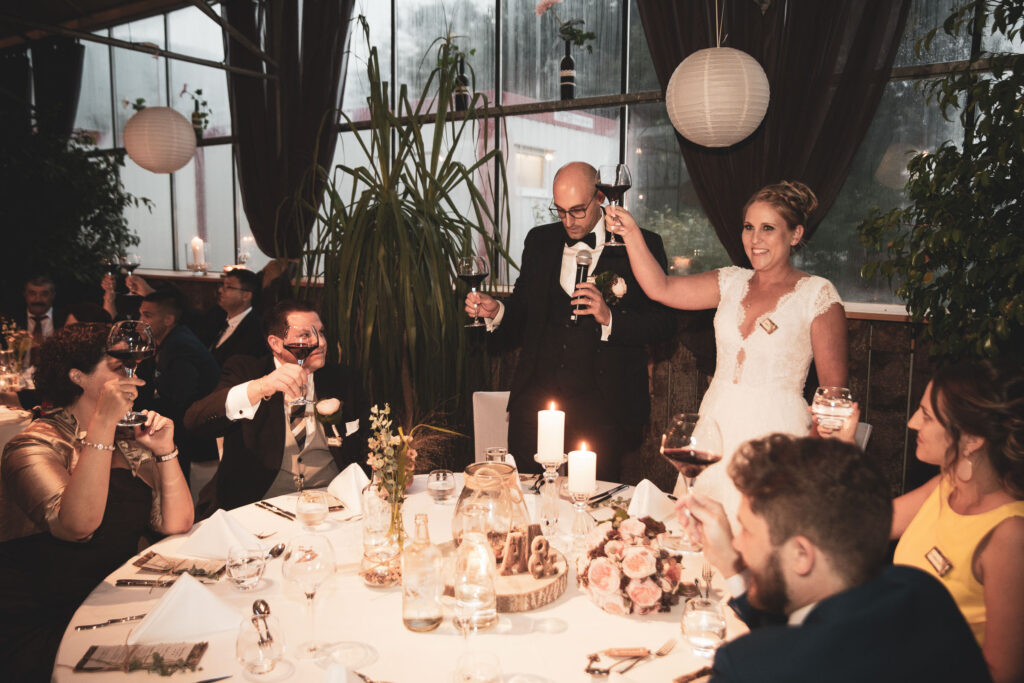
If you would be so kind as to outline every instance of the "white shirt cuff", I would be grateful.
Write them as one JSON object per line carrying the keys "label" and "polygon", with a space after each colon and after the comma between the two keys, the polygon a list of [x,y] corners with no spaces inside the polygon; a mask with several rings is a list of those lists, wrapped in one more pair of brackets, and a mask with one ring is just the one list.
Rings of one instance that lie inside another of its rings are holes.
{"label": "white shirt cuff", "polygon": [[601,327],[601,334],[600,341],[608,341],[612,330],[613,315],[610,311],[609,316],[609,321],[606,325],[602,324]]}
{"label": "white shirt cuff", "polygon": [[250,404],[248,399],[247,392],[250,382],[246,382],[235,386],[230,389],[227,395],[225,403],[225,414],[229,420],[251,420],[254,416],[259,406],[259,402],[254,405]]}
{"label": "white shirt cuff", "polygon": [[749,580],[749,568],[744,570],[725,579],[726,587],[732,597],[736,598],[742,595],[747,591]]}
{"label": "white shirt cuff", "polygon": [[486,330],[489,332],[493,332],[500,324],[503,318],[504,312],[504,306],[502,302],[498,301],[498,311],[492,319],[485,319]]}

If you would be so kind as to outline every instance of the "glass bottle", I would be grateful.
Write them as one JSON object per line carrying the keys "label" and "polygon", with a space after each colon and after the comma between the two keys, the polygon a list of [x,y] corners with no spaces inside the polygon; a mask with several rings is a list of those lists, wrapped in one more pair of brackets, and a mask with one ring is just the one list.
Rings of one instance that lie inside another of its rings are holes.
{"label": "glass bottle", "polygon": [[465,111],[468,109],[470,100],[469,89],[470,82],[465,73],[465,58],[460,55],[458,65],[458,74],[455,79],[454,102],[456,111]]}
{"label": "glass bottle", "polygon": [[571,54],[571,41],[565,39],[565,55],[562,59],[560,65],[560,92],[562,100],[570,100],[575,98],[576,90],[576,72],[575,61]]}
{"label": "glass bottle", "polygon": [[414,632],[425,632],[433,630],[439,626],[443,619],[441,596],[443,590],[441,573],[442,559],[440,550],[431,544],[429,534],[427,513],[420,513],[415,515],[415,537],[412,543],[406,546],[402,558],[402,586],[403,590],[402,613],[404,626]]}
{"label": "glass bottle", "polygon": [[497,622],[495,581],[497,574],[495,557],[487,536],[486,517],[484,510],[477,508],[467,508],[464,513],[463,534],[456,553],[454,586],[455,606],[453,621],[454,627],[465,635],[472,631],[480,631],[493,627]]}

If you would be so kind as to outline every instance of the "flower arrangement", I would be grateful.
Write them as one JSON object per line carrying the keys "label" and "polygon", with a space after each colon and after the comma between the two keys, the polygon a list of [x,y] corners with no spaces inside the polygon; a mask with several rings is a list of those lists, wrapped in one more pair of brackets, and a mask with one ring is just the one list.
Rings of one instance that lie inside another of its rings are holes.
{"label": "flower arrangement", "polygon": [[606,303],[610,306],[616,306],[627,291],[627,286],[625,280],[617,274],[611,271],[604,271],[595,276],[594,283],[601,292]]}
{"label": "flower arrangement", "polygon": [[596,33],[584,31],[583,27],[585,23],[583,19],[571,19],[564,22],[554,10],[553,6],[562,2],[562,0],[540,0],[536,6],[535,13],[539,17],[550,10],[552,15],[559,24],[558,32],[561,39],[587,49],[588,53],[592,53],[592,46],[585,43],[596,38]]}
{"label": "flower arrangement", "polygon": [[379,496],[390,503],[393,509],[392,532],[396,531],[396,524],[400,526],[400,509],[405,497],[406,491],[415,471],[417,452],[411,445],[412,440],[411,435],[405,435],[399,425],[397,434],[392,431],[393,423],[390,412],[390,405],[386,403],[382,410],[377,404],[370,409],[370,419],[371,433],[368,443],[369,450],[367,462],[373,473],[373,481],[377,484]]}
{"label": "flower arrangement", "polygon": [[683,588],[681,581],[682,564],[654,542],[658,535],[665,532],[665,525],[649,517],[628,517],[620,509],[613,520],[601,523],[591,533],[588,539],[588,551],[583,565],[578,574],[579,585],[601,609],[615,615],[644,614],[656,611],[667,612],[678,602]]}

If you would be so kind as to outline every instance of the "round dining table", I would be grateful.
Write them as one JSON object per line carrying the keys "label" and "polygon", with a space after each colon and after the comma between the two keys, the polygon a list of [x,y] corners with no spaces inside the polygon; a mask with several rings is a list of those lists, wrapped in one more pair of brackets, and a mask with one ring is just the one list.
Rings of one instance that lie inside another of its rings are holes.
{"label": "round dining table", "polygon": [[[667,681],[710,664],[708,659],[696,656],[680,631],[683,600],[669,612],[622,617],[603,612],[578,588],[575,569],[569,568],[568,587],[556,601],[525,613],[502,613],[495,628],[465,637],[451,625],[451,604],[445,604],[445,620],[434,632],[411,632],[402,625],[402,587],[368,588],[357,573],[362,552],[361,523],[346,512],[332,513],[316,532],[328,537],[335,551],[337,570],[319,589],[315,602],[317,640],[349,644],[338,650],[362,659],[354,669],[367,681],[399,683],[452,681],[458,660],[469,652],[491,653],[498,659],[504,683],[554,683],[595,680],[585,672],[589,655],[609,648],[644,647],[653,652],[671,639],[678,641],[669,654],[644,661],[616,680]],[[251,616],[254,599],[266,600],[285,633],[285,661],[270,674],[260,677],[248,675],[235,657],[237,628],[195,638],[210,643],[196,672],[175,673],[171,679],[196,683],[229,676],[226,681],[340,681],[330,659],[297,659],[291,649],[309,638],[310,628],[305,602],[297,587],[282,578],[281,558],[269,560],[262,582],[252,591],[240,592],[225,578],[204,587],[238,610],[239,623]],[[74,626],[145,613],[156,605],[169,588],[115,587],[117,578],[147,578],[129,561],[97,586],[73,616],[59,648],[52,679],[58,683],[155,680],[143,672],[74,672],[74,666],[92,645],[124,645],[137,621],[81,631]],[[417,475],[403,507],[406,528],[411,530],[416,513],[427,513],[432,543],[450,541],[454,504],[437,504],[427,495],[425,476]],[[268,535],[262,542],[267,547],[307,532],[300,524],[251,504],[227,513],[253,534]],[[186,535],[168,537],[146,550],[174,557]],[[702,558],[684,558],[684,581],[700,575]],[[726,607],[727,640],[747,630]],[[560,510],[560,526],[567,529],[572,523],[571,505],[563,499]],[[724,581],[718,575],[712,582],[712,596],[726,601]],[[525,495],[527,506],[534,519],[539,508],[537,495]],[[201,632],[203,614],[195,614],[196,630]],[[607,507],[594,515],[611,517]]]}

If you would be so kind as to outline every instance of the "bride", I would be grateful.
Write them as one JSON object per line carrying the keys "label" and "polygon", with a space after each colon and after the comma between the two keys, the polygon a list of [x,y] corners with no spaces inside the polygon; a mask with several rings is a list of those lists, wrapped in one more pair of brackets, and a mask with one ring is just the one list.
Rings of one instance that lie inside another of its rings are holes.
{"label": "bride", "polygon": [[776,431],[805,436],[809,430],[809,412],[801,394],[813,356],[821,386],[845,386],[847,379],[846,315],[835,287],[827,280],[797,270],[790,261],[791,252],[800,244],[808,217],[817,206],[817,198],[807,185],[797,182],[784,182],[766,186],[754,194],[745,205],[741,240],[752,268],[728,267],[695,275],[667,276],[647,248],[634,217],[621,207],[607,207],[606,227],[624,238],[634,275],[649,298],[678,309],[695,310],[717,307],[714,323],[717,351],[716,372],[700,407],[701,416],[713,418],[721,428],[724,460],[708,468],[697,480],[696,487],[721,501],[734,521],[740,498],[725,470],[733,453],[742,442]]}

